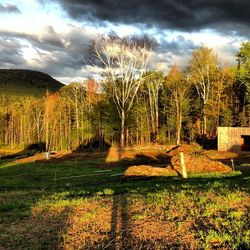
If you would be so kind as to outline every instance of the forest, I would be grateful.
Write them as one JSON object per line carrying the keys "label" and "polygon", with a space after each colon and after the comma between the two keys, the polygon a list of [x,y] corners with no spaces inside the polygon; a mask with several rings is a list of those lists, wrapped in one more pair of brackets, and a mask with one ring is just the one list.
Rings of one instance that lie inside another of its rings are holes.
{"label": "forest", "polygon": [[30,95],[22,96],[17,96],[1,93],[0,100],[0,146],[14,149],[27,147],[35,144],[44,145],[45,150],[79,150],[96,145],[100,149],[108,145],[118,145],[125,147],[132,145],[141,145],[147,143],[174,144],[198,142],[214,147],[217,135],[217,126],[233,126],[250,127],[250,42],[244,42],[235,56],[235,65],[231,66],[219,60],[215,52],[207,47],[201,47],[194,50],[185,68],[175,64],[167,74],[158,69],[149,69],[148,62],[154,50],[154,45],[144,39],[121,38],[107,37],[96,41],[92,49],[96,64],[102,68],[100,80],[90,79],[83,82],[73,82],[64,86],[57,92],[47,92],[39,97]]}

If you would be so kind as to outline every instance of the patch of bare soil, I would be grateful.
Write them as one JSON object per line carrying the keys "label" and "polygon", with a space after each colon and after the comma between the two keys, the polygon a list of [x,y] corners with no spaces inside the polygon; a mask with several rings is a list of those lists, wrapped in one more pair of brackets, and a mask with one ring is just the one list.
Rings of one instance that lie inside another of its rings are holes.
{"label": "patch of bare soil", "polygon": [[[173,169],[179,173],[183,172],[182,171],[180,159],[180,153],[181,151],[184,155],[184,160],[187,172],[190,173],[205,173],[214,172],[227,173],[232,171],[232,169],[226,165],[207,156],[204,152],[208,152],[200,149],[196,146],[192,145],[183,145],[179,147],[178,147],[169,153],[172,155],[171,163]],[[216,159],[217,155],[213,154],[215,155],[214,159]]]}
{"label": "patch of bare soil", "polygon": [[190,230],[192,223],[188,221],[182,224],[182,228],[180,230],[176,222],[164,221],[158,221],[154,218],[151,220],[146,221],[143,223],[137,221],[134,226],[132,242],[131,241],[130,245],[139,247],[142,249],[195,249],[197,246],[194,235]]}
{"label": "patch of bare soil", "polygon": [[106,156],[106,152],[94,152],[90,153],[86,152],[81,153],[75,152],[58,152],[53,158],[53,154],[50,159],[51,161],[60,162],[67,160],[79,160],[90,159],[94,159],[104,157]]}
{"label": "patch of bare soil", "polygon": [[28,163],[37,161],[42,160],[46,159],[45,158],[45,154],[44,153],[40,153],[38,154],[37,154],[33,156],[25,157],[26,158],[16,159],[15,162],[18,163]]}
{"label": "patch of bare soil", "polygon": [[231,152],[223,151],[210,150],[206,150],[206,151],[201,152],[208,157],[210,159],[217,160],[228,159],[232,159],[238,157],[239,157],[240,153]]}
{"label": "patch of bare soil", "polygon": [[124,173],[125,176],[163,176],[176,175],[176,172],[171,169],[170,166],[167,168],[157,167],[146,165],[140,165],[138,166],[132,166],[127,169]]}
{"label": "patch of bare soil", "polygon": [[246,165],[246,164],[250,165],[250,152],[232,152],[220,151],[211,150],[207,151],[203,151],[203,154],[207,156],[210,159],[217,160],[229,166],[231,166],[233,162],[234,164],[237,168],[238,169],[244,169],[245,166],[240,166],[241,164]]}
{"label": "patch of bare soil", "polygon": [[75,206],[72,210],[67,220],[68,228],[62,235],[63,240],[62,245],[62,249],[95,249],[95,247],[99,245],[104,246],[109,242],[110,235],[109,235],[112,225],[110,225],[111,221],[112,207],[110,201],[106,200],[103,204],[98,202],[93,202],[90,204]]}
{"label": "patch of bare soil", "polygon": [[45,154],[46,153],[39,153],[33,156],[27,157],[21,159],[17,159],[16,162],[19,163],[25,163],[34,162],[47,163],[56,162],[71,161],[87,159],[94,159],[98,158],[103,157],[107,154],[102,152],[84,153],[71,152],[63,151],[59,151],[52,154],[50,154],[49,159],[46,159]]}
{"label": "patch of bare soil", "polygon": [[[16,221],[8,224],[3,223],[0,227],[0,232],[2,233],[0,237],[0,242],[2,241],[6,247],[2,249],[58,249],[57,247],[61,241],[60,232],[66,230],[67,226],[66,224],[68,213],[65,208],[61,208],[63,209],[57,211],[52,209],[46,209],[46,211],[40,211],[33,214],[28,219]],[[8,239],[11,238],[11,241]]]}
{"label": "patch of bare soil", "polygon": [[126,159],[135,159],[138,155],[142,155],[150,157],[155,158],[160,154],[166,154],[168,150],[169,150],[173,147],[172,146],[168,146],[155,144],[155,145],[150,144],[150,145],[141,146],[135,147],[137,146],[127,148],[122,151],[118,150],[120,149],[116,147],[111,147],[108,152],[107,154],[107,158],[112,159],[119,159],[117,160]]}
{"label": "patch of bare soil", "polygon": [[173,146],[167,151],[169,155],[170,156],[174,156],[180,153],[181,152],[185,153],[186,154],[193,154],[197,152],[201,152],[202,150],[202,148],[197,144],[182,144],[181,146],[177,145],[178,146]]}
{"label": "patch of bare soil", "polygon": [[[227,173],[232,171],[232,169],[226,165],[218,161],[220,155],[224,159],[226,159],[239,156],[237,154],[230,152],[226,152],[222,155],[221,152],[213,151],[204,151],[197,145],[183,145],[181,146],[176,146],[169,150],[164,154],[160,154],[171,159],[171,163],[165,165],[165,167],[160,167],[154,166],[150,164],[148,165],[132,166],[128,168],[125,172],[125,176],[163,176],[181,174],[182,172],[180,160],[180,152],[183,152],[184,154],[185,165],[188,173],[207,173],[214,172]],[[143,152],[144,156],[157,160],[159,156],[154,152],[149,152],[147,153]]]}
{"label": "patch of bare soil", "polygon": [[[186,169],[188,173],[205,173],[214,172],[227,173],[232,171],[231,168],[218,161],[211,160],[205,156],[202,155],[198,156],[194,156],[186,154],[184,154],[184,158]],[[181,164],[179,155],[175,155],[171,160],[172,165],[174,170],[175,170],[180,173],[182,172]]]}

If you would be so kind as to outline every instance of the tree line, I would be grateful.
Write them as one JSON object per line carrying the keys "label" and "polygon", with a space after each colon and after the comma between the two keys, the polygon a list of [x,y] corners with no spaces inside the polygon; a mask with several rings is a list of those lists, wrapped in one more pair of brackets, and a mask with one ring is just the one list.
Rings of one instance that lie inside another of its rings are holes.
{"label": "tree line", "polygon": [[184,142],[191,142],[217,139],[217,126],[235,126],[250,127],[250,42],[242,43],[236,58],[237,63],[233,66],[226,65],[218,61],[217,55],[211,48],[201,47],[193,51],[191,59],[185,69],[181,69],[178,65],[174,65],[167,74],[159,70],[148,69],[147,65],[154,48],[155,44],[147,38],[122,38],[109,36],[95,41],[92,49],[95,63],[101,68],[102,80],[89,79],[81,83],[75,82],[65,86],[55,93],[47,93],[41,98],[29,96],[20,98],[12,96],[0,95],[0,145],[15,148],[20,148],[35,144],[44,143],[46,150],[70,150],[83,149],[98,141],[98,148],[104,147],[105,143],[119,145],[123,147],[131,145],[140,145],[150,142],[177,144]]}

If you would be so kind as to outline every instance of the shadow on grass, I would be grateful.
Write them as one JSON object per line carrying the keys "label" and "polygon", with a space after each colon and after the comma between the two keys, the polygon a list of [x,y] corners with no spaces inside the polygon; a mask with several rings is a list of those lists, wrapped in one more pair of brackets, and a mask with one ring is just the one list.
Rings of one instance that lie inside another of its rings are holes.
{"label": "shadow on grass", "polygon": [[34,156],[36,153],[45,152],[45,142],[39,142],[41,143],[37,143],[31,144],[27,146],[23,149],[15,153],[7,154],[1,156],[1,153],[0,156],[0,160],[11,160],[22,159],[30,156]]}
{"label": "shadow on grass", "polygon": [[104,247],[111,249],[132,249],[132,247],[127,239],[131,238],[129,227],[128,222],[129,224],[129,215],[128,206],[127,195],[114,195],[113,198],[112,205],[111,222],[110,220],[111,228],[109,234],[109,238],[108,242],[104,242],[100,245],[107,245]]}

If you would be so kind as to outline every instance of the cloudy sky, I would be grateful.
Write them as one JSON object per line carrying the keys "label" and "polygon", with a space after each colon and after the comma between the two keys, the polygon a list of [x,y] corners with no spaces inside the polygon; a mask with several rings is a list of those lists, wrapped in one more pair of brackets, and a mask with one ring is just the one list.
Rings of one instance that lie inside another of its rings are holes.
{"label": "cloudy sky", "polygon": [[239,48],[241,42],[250,39],[250,0],[244,0],[136,0],[128,0],[124,1],[114,0],[14,0],[0,0],[0,68],[22,68],[42,71],[65,83],[76,80],[83,80],[95,72],[88,59],[89,43],[99,35],[114,32],[121,36],[147,34],[157,40],[159,45],[150,62],[150,66],[162,69],[167,72],[174,63],[183,67],[187,64],[194,49],[200,46],[205,45],[214,49],[222,63],[235,64],[235,54]]}

